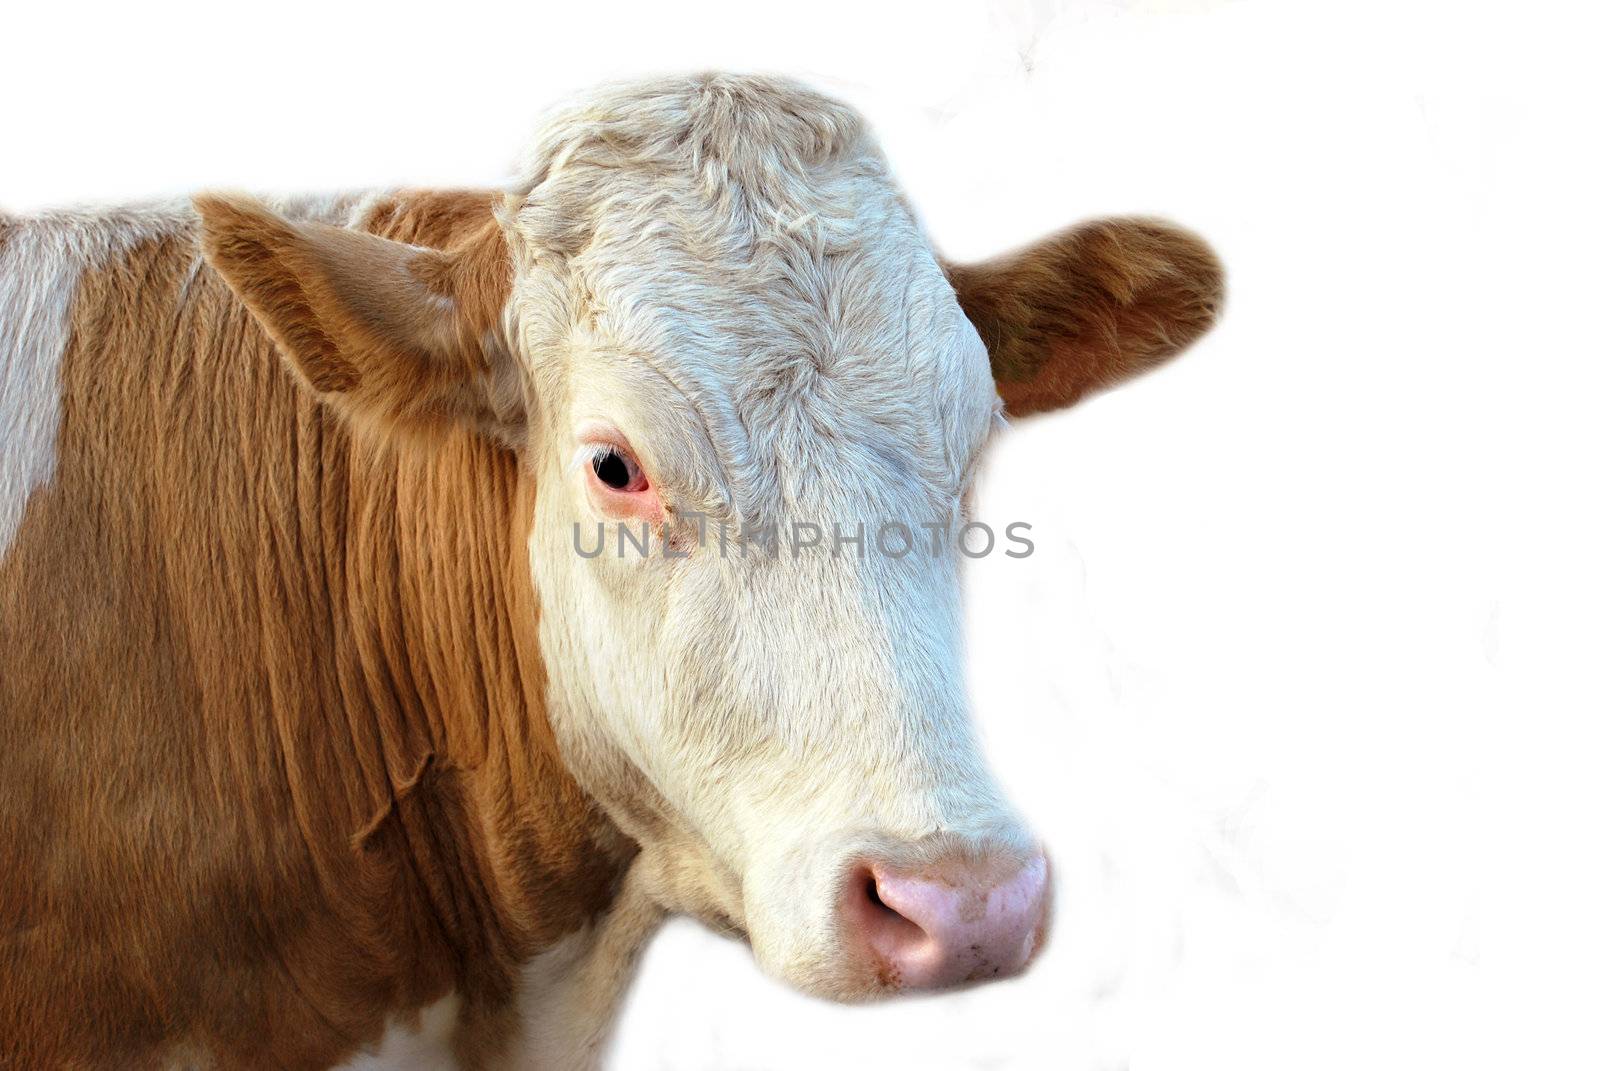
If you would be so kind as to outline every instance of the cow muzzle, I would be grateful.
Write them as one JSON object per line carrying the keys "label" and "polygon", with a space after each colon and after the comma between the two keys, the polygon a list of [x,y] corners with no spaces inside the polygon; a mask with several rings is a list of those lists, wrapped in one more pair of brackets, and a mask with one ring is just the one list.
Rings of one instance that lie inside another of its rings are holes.
{"label": "cow muzzle", "polygon": [[1044,854],[1036,852],[1019,861],[1009,853],[989,857],[951,856],[908,868],[886,860],[865,859],[849,870],[841,904],[841,928],[848,943],[866,960],[877,984],[886,990],[929,990],[982,982],[1015,974],[1028,964],[1042,944],[1048,918],[1049,868]]}

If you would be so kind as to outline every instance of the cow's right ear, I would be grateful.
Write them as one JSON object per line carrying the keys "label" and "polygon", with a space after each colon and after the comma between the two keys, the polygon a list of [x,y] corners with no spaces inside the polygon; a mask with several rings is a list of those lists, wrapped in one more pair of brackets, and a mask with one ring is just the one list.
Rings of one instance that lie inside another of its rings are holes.
{"label": "cow's right ear", "polygon": [[491,217],[477,233],[448,250],[422,248],[332,226],[289,221],[245,197],[209,195],[196,198],[204,255],[280,348],[292,370],[319,396],[361,422],[411,434],[434,435],[453,424],[472,425],[514,446],[520,442],[526,414],[520,383],[501,328],[511,282],[511,265],[502,230]]}

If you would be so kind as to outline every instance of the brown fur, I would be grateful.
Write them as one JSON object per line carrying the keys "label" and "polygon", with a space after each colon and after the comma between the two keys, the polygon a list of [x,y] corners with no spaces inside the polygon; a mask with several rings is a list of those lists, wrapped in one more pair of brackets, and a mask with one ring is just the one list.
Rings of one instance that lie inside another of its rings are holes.
{"label": "brown fur", "polygon": [[996,386],[1010,415],[1023,416],[1073,404],[1085,396],[1149,369],[1171,358],[1211,327],[1220,311],[1224,278],[1219,262],[1204,241],[1170,224],[1148,219],[1107,219],[1085,223],[1005,257],[974,265],[946,264],[946,272],[967,315],[989,349]]}
{"label": "brown fur", "polygon": [[[507,386],[496,399],[493,373],[511,371],[498,330],[510,283],[511,267],[503,233],[485,205],[474,221],[456,214],[451,249],[422,248],[370,234],[313,223],[292,223],[243,198],[197,197],[205,255],[274,339],[313,391],[334,396],[357,417],[374,418],[383,425],[438,435],[462,422],[515,440],[520,430],[522,400]],[[417,222],[380,205],[376,214],[384,224],[415,232]]]}
{"label": "brown fur", "polygon": [[[563,769],[541,705],[543,675],[525,546],[536,491],[499,439],[432,421],[434,411],[471,395],[424,365],[446,359],[473,371],[471,349],[415,348],[416,382],[374,384],[362,361],[377,344],[409,346],[415,336],[376,337],[370,321],[287,320],[283,295],[274,333],[303,343],[301,374],[321,391],[415,390],[423,399],[406,411],[433,428],[428,438],[363,436],[297,384],[250,313],[184,235],[152,241],[83,278],[72,312],[55,480],[33,497],[0,572],[0,963],[0,1065],[151,1068],[185,1053],[224,1067],[324,1067],[379,1036],[387,1016],[410,1012],[454,990],[463,997],[458,1055],[472,1067],[508,1039],[515,966],[584,922],[609,901],[622,859],[612,829]],[[414,254],[423,270],[389,278],[445,295],[460,339],[482,334],[508,280],[484,194],[398,196],[369,215],[372,230],[442,251]],[[316,240],[386,250],[306,224],[287,235],[258,218],[266,256],[298,257],[315,271]],[[250,213],[240,202],[215,202],[207,211]],[[398,396],[376,392],[363,400],[393,406]]]}

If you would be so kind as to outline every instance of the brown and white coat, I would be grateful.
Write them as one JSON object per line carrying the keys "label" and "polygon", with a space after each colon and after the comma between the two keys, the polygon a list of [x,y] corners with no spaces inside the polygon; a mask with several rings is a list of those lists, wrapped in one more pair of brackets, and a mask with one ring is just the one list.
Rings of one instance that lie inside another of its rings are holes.
{"label": "brown and white coat", "polygon": [[[552,119],[517,184],[505,191],[404,191],[271,204],[241,198],[0,221],[0,1050],[13,1067],[327,1067],[431,1044],[462,1067],[592,1062],[631,961],[662,914],[685,911],[750,940],[764,967],[813,992],[849,999],[1016,970],[1044,931],[1043,859],[985,771],[966,723],[960,675],[956,568],[950,557],[586,560],[571,552],[572,524],[638,518],[658,526],[692,510],[733,521],[957,513],[1002,403],[1014,415],[1056,408],[1165,359],[1206,329],[1216,313],[1222,274],[1203,243],[1161,222],[1103,220],[987,265],[939,263],[852,111],[773,79],[703,76],[607,89]],[[611,494],[582,463],[597,448],[625,451],[653,490],[647,506]],[[974,924],[994,945],[964,961],[903,943],[908,919],[934,938]],[[930,882],[958,890],[964,922],[943,916]]]}

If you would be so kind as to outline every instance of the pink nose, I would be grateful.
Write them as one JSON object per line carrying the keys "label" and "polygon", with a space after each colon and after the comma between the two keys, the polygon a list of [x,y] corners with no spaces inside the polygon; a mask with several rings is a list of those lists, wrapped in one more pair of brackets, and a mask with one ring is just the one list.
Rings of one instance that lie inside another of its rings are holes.
{"label": "pink nose", "polygon": [[1048,867],[1043,854],[1035,854],[1020,866],[951,860],[912,870],[901,870],[869,861],[857,870],[844,902],[845,925],[853,929],[873,957],[879,982],[889,988],[932,989],[1009,976],[1027,965],[1042,935],[1048,896]]}

